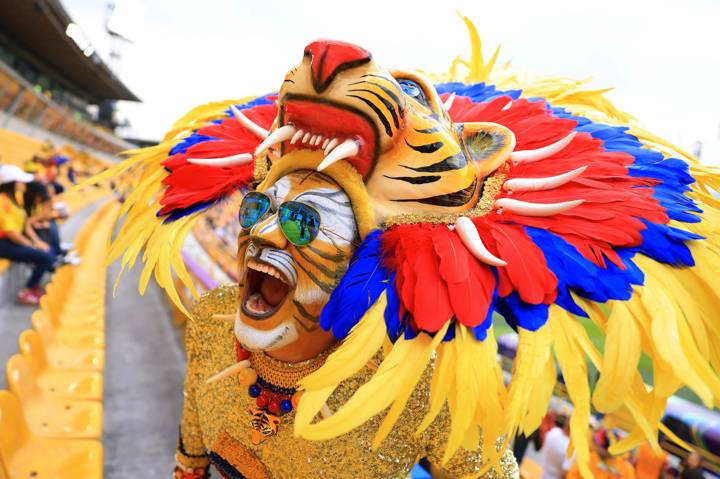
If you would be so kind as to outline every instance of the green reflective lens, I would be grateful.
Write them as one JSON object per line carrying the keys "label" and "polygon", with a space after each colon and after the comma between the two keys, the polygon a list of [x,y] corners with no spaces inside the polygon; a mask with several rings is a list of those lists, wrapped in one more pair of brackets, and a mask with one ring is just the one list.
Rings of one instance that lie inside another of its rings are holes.
{"label": "green reflective lens", "polygon": [[282,230],[288,241],[297,246],[303,246],[309,244],[318,234],[320,227],[320,214],[313,208],[305,204],[293,201],[289,201],[281,205],[278,211],[278,219]]}
{"label": "green reflective lens", "polygon": [[249,192],[244,197],[239,210],[239,218],[242,228],[249,228],[259,221],[267,212],[270,208],[271,201],[267,195],[256,192]]}

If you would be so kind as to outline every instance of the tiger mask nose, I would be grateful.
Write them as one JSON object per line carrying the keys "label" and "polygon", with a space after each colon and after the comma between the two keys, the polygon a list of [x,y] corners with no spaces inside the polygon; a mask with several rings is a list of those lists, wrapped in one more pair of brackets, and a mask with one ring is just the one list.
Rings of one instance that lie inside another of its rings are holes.
{"label": "tiger mask nose", "polygon": [[329,86],[336,75],[345,70],[359,66],[371,60],[371,54],[366,50],[358,46],[344,42],[332,40],[318,40],[307,45],[304,51],[304,55],[310,57],[313,86],[317,93],[322,93]]}

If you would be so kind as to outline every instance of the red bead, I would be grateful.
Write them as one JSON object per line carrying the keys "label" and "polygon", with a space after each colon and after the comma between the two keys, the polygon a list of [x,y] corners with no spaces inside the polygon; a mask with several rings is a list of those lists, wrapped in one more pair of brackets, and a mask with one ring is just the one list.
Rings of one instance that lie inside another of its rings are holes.
{"label": "red bead", "polygon": [[267,406],[268,404],[268,399],[265,395],[261,395],[257,397],[256,401],[256,405],[261,408],[263,408]]}
{"label": "red bead", "polygon": [[238,362],[244,360],[248,359],[250,356],[250,352],[241,347],[240,343],[236,338],[234,344],[234,345],[236,356]]}
{"label": "red bead", "polygon": [[273,398],[269,403],[268,408],[269,411],[274,414],[279,414],[281,410],[281,407],[280,402],[277,398]]}

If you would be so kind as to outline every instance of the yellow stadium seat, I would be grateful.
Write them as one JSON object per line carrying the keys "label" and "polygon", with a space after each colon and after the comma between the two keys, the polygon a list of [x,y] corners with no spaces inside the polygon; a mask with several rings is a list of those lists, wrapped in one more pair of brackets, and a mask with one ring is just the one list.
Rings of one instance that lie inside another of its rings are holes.
{"label": "yellow stadium seat", "polygon": [[19,349],[29,360],[37,378],[37,383],[43,394],[50,397],[54,397],[74,399],[83,399],[102,400],[103,376],[98,372],[72,370],[60,368],[54,368],[49,366],[41,339],[37,332],[30,330],[24,330],[19,337]]}
{"label": "yellow stadium seat", "polygon": [[74,330],[94,330],[100,332],[104,329],[104,307],[96,306],[84,308],[74,308],[68,305],[58,305],[59,300],[55,299],[56,293],[51,293],[52,289],[49,284],[47,294],[40,299],[40,310],[50,318],[55,328]]}
{"label": "yellow stadium seat", "polygon": [[30,431],[37,436],[60,438],[100,438],[102,429],[102,405],[96,401],[55,398],[44,396],[37,384],[37,380],[28,360],[21,355],[16,354],[7,361],[7,376],[10,391],[16,394],[21,402]]}
{"label": "yellow stadium seat", "polygon": [[102,479],[102,445],[97,440],[81,439],[64,440],[38,437],[31,434],[24,418],[20,403],[15,395],[7,391],[0,391],[0,479],[50,478],[55,479]]}
{"label": "yellow stadium seat", "polygon": [[32,315],[32,320],[33,327],[41,336],[46,344],[52,343],[79,349],[94,349],[103,350],[105,344],[104,333],[95,329],[80,329],[56,328],[47,314],[41,310],[37,310]]}
{"label": "yellow stadium seat", "polygon": [[540,479],[542,476],[542,467],[537,463],[528,457],[525,457],[520,466],[520,479]]}
{"label": "yellow stadium seat", "polygon": [[42,315],[38,315],[37,312],[32,317],[32,322],[33,328],[41,337],[48,358],[48,362],[52,367],[63,368],[101,371],[105,363],[104,351],[96,347],[80,348],[63,344],[57,341],[55,331],[47,318]]}

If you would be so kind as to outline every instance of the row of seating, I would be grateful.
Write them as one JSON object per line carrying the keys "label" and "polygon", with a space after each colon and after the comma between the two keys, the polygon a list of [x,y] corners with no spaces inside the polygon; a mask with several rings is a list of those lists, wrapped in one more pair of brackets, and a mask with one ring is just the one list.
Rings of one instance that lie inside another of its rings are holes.
{"label": "row of seating", "polygon": [[8,359],[6,367],[9,391],[0,391],[0,479],[34,478],[91,479],[102,477],[102,405],[104,354],[104,333],[106,272],[105,260],[109,237],[119,205],[116,201],[110,200],[89,219],[75,239],[75,246],[82,253],[83,263],[76,267],[63,267],[55,273],[37,310],[31,315],[32,330],[22,331],[19,340],[19,353]]}

